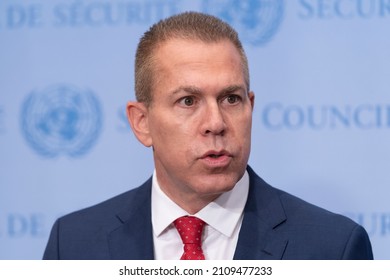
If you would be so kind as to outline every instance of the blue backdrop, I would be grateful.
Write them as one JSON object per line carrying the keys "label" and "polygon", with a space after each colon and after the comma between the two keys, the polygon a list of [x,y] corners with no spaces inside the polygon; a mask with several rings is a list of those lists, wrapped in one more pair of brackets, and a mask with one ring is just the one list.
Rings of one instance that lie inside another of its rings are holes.
{"label": "blue backdrop", "polygon": [[390,0],[261,0],[253,1],[225,0],[204,1],[86,0],[1,0],[0,5],[0,259],[41,259],[51,227],[56,217],[101,201],[138,185],[151,175],[153,168],[151,151],[139,144],[129,129],[125,114],[126,101],[134,98],[133,64],[136,45],[143,32],[158,19],[186,10],[195,10],[214,14],[231,23],[240,33],[250,61],[251,85],[256,94],[253,131],[253,148],[249,164],[269,183],[332,211],[345,214],[364,226],[371,237],[375,258],[390,259],[390,174],[389,169],[390,141]]}

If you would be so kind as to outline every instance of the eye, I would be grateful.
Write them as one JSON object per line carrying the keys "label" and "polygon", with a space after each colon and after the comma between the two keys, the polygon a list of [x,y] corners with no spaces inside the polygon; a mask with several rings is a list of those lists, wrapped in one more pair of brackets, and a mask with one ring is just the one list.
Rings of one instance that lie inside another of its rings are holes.
{"label": "eye", "polygon": [[195,98],[191,96],[186,96],[179,100],[179,104],[180,104],[187,107],[193,106],[195,103]]}
{"label": "eye", "polygon": [[240,101],[241,97],[240,99],[240,96],[232,94],[230,95],[229,95],[224,99],[230,104],[235,104]]}

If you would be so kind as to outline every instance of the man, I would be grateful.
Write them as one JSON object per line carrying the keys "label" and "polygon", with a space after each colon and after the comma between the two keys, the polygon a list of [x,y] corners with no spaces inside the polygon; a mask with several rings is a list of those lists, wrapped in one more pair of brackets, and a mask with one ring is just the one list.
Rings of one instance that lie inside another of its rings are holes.
{"label": "man", "polygon": [[[254,94],[250,89],[248,65],[246,56],[236,33],[230,26],[214,17],[188,11],[159,22],[145,33],[138,46],[135,67],[135,86],[137,102],[129,102],[127,108],[129,122],[136,137],[145,146],[152,147],[155,166],[155,171],[151,179],[139,187],[93,207],[79,211],[61,218],[55,223],[44,255],[44,259],[177,259],[189,257],[193,253],[200,259],[372,259],[371,243],[363,228],[347,218],[328,212],[272,187],[259,178],[247,164],[250,152],[252,112],[254,105]],[[186,228],[180,229],[182,216],[186,224],[198,224],[199,239],[192,251],[183,250],[182,236],[187,237]]]}

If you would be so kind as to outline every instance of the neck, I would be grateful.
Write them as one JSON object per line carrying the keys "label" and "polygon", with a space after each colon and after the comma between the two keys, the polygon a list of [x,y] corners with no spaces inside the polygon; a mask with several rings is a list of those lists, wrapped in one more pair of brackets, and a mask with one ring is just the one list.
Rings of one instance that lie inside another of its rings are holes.
{"label": "neck", "polygon": [[171,193],[170,191],[166,189],[162,186],[160,186],[162,191],[174,202],[180,207],[184,210],[191,215],[194,215],[206,206],[211,202],[215,200],[220,194],[214,194],[210,195],[210,194],[206,195],[192,194]]}

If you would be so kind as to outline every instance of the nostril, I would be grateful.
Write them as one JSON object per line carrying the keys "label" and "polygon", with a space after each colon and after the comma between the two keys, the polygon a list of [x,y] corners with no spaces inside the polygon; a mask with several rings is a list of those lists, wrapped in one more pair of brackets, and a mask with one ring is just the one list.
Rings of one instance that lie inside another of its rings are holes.
{"label": "nostril", "polygon": [[225,132],[225,130],[217,131],[210,130],[206,130],[205,133],[206,135],[211,134],[217,135],[224,136]]}

